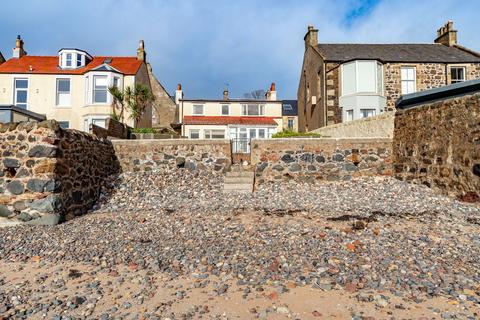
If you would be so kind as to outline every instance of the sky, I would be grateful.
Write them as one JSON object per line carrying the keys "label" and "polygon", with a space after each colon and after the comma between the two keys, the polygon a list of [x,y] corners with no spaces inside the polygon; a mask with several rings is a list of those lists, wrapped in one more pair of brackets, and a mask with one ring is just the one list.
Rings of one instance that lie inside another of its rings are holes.
{"label": "sky", "polygon": [[480,0],[244,0],[84,0],[80,1],[52,0],[0,0],[0,51],[7,59],[11,57],[16,36],[20,33],[25,43],[25,50],[32,55],[56,55],[61,47],[75,47],[85,50],[93,55],[118,56],[136,55],[139,40],[144,39],[147,53],[147,59],[152,65],[154,73],[170,94],[174,93],[177,83],[182,83],[186,98],[221,98],[224,88],[228,86],[231,97],[242,97],[245,93],[259,89],[267,90],[271,82],[275,82],[280,99],[295,99],[304,51],[303,39],[308,25],[314,25],[319,31],[319,42],[332,43],[432,43],[436,35],[436,30],[451,18],[454,22],[460,44],[476,51],[480,51],[478,12],[480,12]]}

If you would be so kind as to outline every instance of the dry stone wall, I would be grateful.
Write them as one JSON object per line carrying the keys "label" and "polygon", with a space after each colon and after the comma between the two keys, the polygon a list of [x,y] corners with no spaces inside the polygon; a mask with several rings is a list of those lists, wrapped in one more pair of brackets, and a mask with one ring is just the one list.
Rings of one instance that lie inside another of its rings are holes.
{"label": "dry stone wall", "polygon": [[330,181],[349,180],[356,176],[377,175],[392,176],[392,139],[328,139],[324,138],[300,139],[286,139],[261,139],[252,141],[252,164],[256,164],[256,184],[294,179],[301,182]]}
{"label": "dry stone wall", "polygon": [[0,217],[35,224],[54,224],[61,220],[85,213],[97,200],[103,180],[109,175],[117,173],[119,169],[111,143],[107,140],[101,139],[93,135],[74,130],[64,130],[53,120],[39,122],[0,124]]}
{"label": "dry stone wall", "polygon": [[174,170],[178,168],[185,168],[189,170],[207,170],[224,171],[228,170],[231,164],[231,148],[229,140],[197,140],[175,139],[167,139],[163,140],[112,140],[116,155],[123,171],[126,172],[170,170]]}
{"label": "dry stone wall", "polygon": [[393,153],[395,164],[395,176],[400,179],[411,182],[424,184],[449,195],[469,198],[473,200],[480,200],[480,93],[422,105],[396,112],[395,121]]}

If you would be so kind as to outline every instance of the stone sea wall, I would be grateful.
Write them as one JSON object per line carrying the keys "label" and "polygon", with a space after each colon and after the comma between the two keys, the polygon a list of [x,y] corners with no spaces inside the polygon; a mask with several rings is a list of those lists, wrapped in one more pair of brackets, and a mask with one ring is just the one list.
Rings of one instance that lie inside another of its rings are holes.
{"label": "stone sea wall", "polygon": [[108,176],[117,173],[119,168],[112,145],[108,140],[99,138],[93,135],[74,130],[63,130],[54,119],[38,123],[36,122],[22,123],[0,124],[0,217],[33,224],[54,224],[61,220],[85,213],[97,200],[103,180]]}
{"label": "stone sea wall", "polygon": [[395,168],[395,175],[398,179],[426,185],[449,195],[468,198],[473,201],[480,201],[480,93],[426,104],[403,110],[397,110],[395,118],[394,141],[393,149]]}
{"label": "stone sea wall", "polygon": [[256,184],[268,182],[288,180],[292,179],[304,182],[349,180],[353,177],[371,175],[392,175],[392,139],[386,139],[367,138],[357,139],[296,138],[288,139],[260,139],[252,141],[252,162],[256,167]]}
{"label": "stone sea wall", "polygon": [[231,150],[230,141],[226,140],[198,140],[176,139],[165,139],[161,140],[112,140],[116,155],[123,172],[170,170],[174,170],[178,168],[185,168],[189,170],[212,170],[222,172],[228,170],[231,164]]}

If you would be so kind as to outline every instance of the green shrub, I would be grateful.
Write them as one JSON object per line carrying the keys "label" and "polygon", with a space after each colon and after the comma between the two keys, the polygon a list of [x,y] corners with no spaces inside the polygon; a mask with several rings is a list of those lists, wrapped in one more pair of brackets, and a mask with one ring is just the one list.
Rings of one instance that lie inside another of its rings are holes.
{"label": "green shrub", "polygon": [[155,130],[152,128],[132,128],[131,131],[133,133],[155,133]]}
{"label": "green shrub", "polygon": [[287,129],[281,132],[275,133],[273,136],[272,134],[272,138],[281,138],[300,137],[321,137],[321,135],[317,133],[311,132],[301,133],[299,132],[295,132]]}

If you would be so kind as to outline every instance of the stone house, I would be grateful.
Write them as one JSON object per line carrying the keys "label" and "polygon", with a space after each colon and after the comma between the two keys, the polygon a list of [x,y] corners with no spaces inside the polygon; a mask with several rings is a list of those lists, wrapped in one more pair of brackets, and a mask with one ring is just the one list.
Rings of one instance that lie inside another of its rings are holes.
{"label": "stone house", "polygon": [[299,130],[303,132],[334,124],[358,119],[375,115],[385,111],[394,110],[396,101],[401,95],[443,86],[454,83],[480,78],[480,53],[474,51],[457,44],[457,31],[452,27],[454,22],[450,21],[437,31],[437,36],[433,44],[330,44],[318,43],[318,30],[310,25],[304,38],[305,52],[297,94],[299,113]]}
{"label": "stone house", "polygon": [[255,138],[269,138],[275,133],[283,130],[282,107],[282,101],[277,99],[277,92],[273,82],[270,89],[262,100],[252,99],[231,99],[226,89],[223,94],[223,99],[184,99],[181,85],[179,84],[175,95],[175,99],[178,109],[181,128],[181,135],[186,136],[191,139],[231,139],[239,142],[238,146],[239,150],[234,151],[250,152],[248,140]]}
{"label": "stone house", "polygon": [[298,109],[297,100],[283,100],[282,103],[282,108],[283,126],[283,130],[288,130],[296,132],[298,132]]}
{"label": "stone house", "polygon": [[[121,90],[139,83],[146,84],[150,89],[150,83],[143,41],[140,41],[136,56],[121,57],[111,56],[93,56],[84,50],[73,48],[64,48],[59,50],[57,55],[49,56],[40,56],[28,55],[24,48],[24,41],[18,35],[12,57],[0,65],[0,105],[12,105],[40,114],[44,114],[49,119],[56,119],[62,127],[88,131],[91,124],[105,126],[106,120],[112,113],[112,97],[107,90],[109,86],[118,86]],[[150,106],[137,124],[129,116],[128,111],[125,117],[125,123],[133,127],[152,127],[152,111]]]}
{"label": "stone house", "polygon": [[147,65],[152,92],[155,96],[155,100],[152,107],[152,126],[155,128],[170,128],[172,124],[177,122],[178,116],[176,105],[173,97],[169,95],[169,94],[160,82],[155,76],[152,70],[150,63],[147,63]]}

